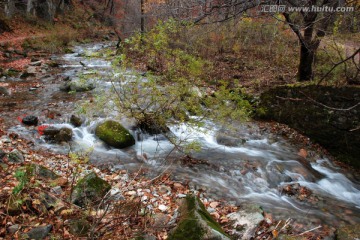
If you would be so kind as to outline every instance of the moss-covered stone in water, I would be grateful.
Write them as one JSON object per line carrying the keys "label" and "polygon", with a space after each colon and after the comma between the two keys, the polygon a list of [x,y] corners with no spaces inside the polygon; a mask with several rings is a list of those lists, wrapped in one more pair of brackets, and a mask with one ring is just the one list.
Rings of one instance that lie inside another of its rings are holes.
{"label": "moss-covered stone in water", "polygon": [[98,125],[96,128],[95,133],[97,137],[98,137],[106,143],[111,146],[117,148],[125,148],[131,146],[135,144],[135,140],[128,130],[124,128],[121,124],[115,121],[109,120],[108,120],[103,123]]}
{"label": "moss-covered stone in water", "polygon": [[72,203],[73,203],[81,207],[86,207],[86,205],[92,204],[96,204],[100,203],[101,200],[110,189],[111,188],[110,184],[105,181],[97,176],[96,173],[92,172],[79,181],[77,185],[75,187],[72,194]]}
{"label": "moss-covered stone in water", "polygon": [[189,239],[196,240],[203,240],[210,239],[214,240],[229,239],[221,228],[221,227],[211,216],[207,211],[202,203],[198,198],[194,196],[188,195],[181,209],[181,218],[179,223],[175,230],[171,233],[168,239],[171,240],[185,240]]}

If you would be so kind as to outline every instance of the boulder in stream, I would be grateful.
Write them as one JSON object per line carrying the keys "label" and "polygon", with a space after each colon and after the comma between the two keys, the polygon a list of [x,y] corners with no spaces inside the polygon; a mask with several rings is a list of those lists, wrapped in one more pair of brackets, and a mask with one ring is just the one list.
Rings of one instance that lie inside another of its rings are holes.
{"label": "boulder in stream", "polygon": [[125,148],[131,146],[135,144],[135,140],[128,130],[124,128],[121,124],[115,121],[111,120],[107,120],[97,126],[95,132],[96,136],[102,140],[107,144],[113,147],[118,148]]}
{"label": "boulder in stream", "polygon": [[22,120],[22,123],[29,126],[34,126],[38,125],[38,117],[31,115],[27,115],[29,116],[25,116]]}
{"label": "boulder in stream", "polygon": [[225,234],[220,225],[215,221],[207,211],[204,206],[202,202],[196,197],[192,195],[188,195],[184,200],[180,210],[181,217],[179,222],[177,226],[170,234],[168,240],[188,240],[190,235],[192,240],[227,240],[231,239]]}
{"label": "boulder in stream", "polygon": [[43,133],[45,137],[45,139],[50,140],[57,142],[66,142],[71,141],[73,136],[73,132],[72,129],[64,127],[62,128],[57,128],[53,126],[52,126],[45,128],[43,131]]}
{"label": "boulder in stream", "polygon": [[90,91],[94,89],[95,89],[95,87],[94,83],[89,82],[79,83],[81,82],[72,81],[68,81],[70,82],[66,82],[60,86],[60,90],[62,91],[69,92],[73,91],[74,92],[83,92]]}
{"label": "boulder in stream", "polygon": [[111,185],[104,180],[97,176],[95,172],[91,172],[91,173],[87,175],[79,181],[75,187],[74,188],[71,197],[72,204],[73,203],[81,207],[85,207],[90,204],[92,205],[96,205],[100,203],[102,199],[110,189]]}
{"label": "boulder in stream", "polygon": [[234,221],[233,226],[236,229],[241,229],[238,231],[236,231],[236,235],[238,235],[239,239],[243,239],[246,240],[251,239],[255,235],[255,231],[259,224],[264,220],[263,211],[260,206],[254,205],[245,205],[237,212],[229,214],[228,216],[230,220]]}
{"label": "boulder in stream", "polygon": [[79,127],[83,124],[84,120],[80,117],[75,115],[71,115],[70,120],[70,122],[73,126],[78,127]]}

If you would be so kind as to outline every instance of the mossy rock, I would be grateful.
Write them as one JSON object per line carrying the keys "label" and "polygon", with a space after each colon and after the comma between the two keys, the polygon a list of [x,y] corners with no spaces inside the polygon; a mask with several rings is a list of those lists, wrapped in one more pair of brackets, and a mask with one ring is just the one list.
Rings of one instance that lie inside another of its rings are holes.
{"label": "mossy rock", "polygon": [[96,205],[100,203],[102,199],[105,195],[110,189],[111,187],[109,183],[102,179],[97,176],[96,173],[92,172],[91,173],[87,175],[79,181],[75,187],[74,188],[71,197],[72,204],[73,203],[81,207],[85,207],[88,205]]}
{"label": "mossy rock", "polygon": [[335,239],[344,240],[349,240],[360,239],[360,225],[358,222],[357,224],[351,225],[342,226],[337,229],[336,234],[337,238]]}
{"label": "mossy rock", "polygon": [[24,158],[22,154],[19,150],[15,149],[9,153],[7,157],[9,162],[16,163],[20,163],[24,162]]}
{"label": "mossy rock", "polygon": [[109,120],[107,120],[97,126],[95,132],[96,136],[102,140],[107,144],[113,147],[118,148],[125,148],[131,146],[135,144],[135,140],[128,130],[124,128],[121,124],[115,121]]}
{"label": "mossy rock", "polygon": [[76,127],[80,127],[84,122],[84,120],[80,117],[75,115],[71,115],[70,119],[70,123],[74,126]]}
{"label": "mossy rock", "polygon": [[55,173],[47,168],[41,165],[35,164],[30,164],[20,168],[19,170],[25,171],[27,176],[29,179],[33,176],[36,176],[36,178],[39,178],[47,180],[53,180],[59,178],[60,176]]}
{"label": "mossy rock", "polygon": [[192,240],[225,240],[230,239],[224,232],[221,227],[211,216],[207,211],[204,206],[202,202],[196,197],[192,195],[188,195],[185,199],[180,211],[181,217],[177,227],[170,234],[168,240],[188,240],[190,235]]}

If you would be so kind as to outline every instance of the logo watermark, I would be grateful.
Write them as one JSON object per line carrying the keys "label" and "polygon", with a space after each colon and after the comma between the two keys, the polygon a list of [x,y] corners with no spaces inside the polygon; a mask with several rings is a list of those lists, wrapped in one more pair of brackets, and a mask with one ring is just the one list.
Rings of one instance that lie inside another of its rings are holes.
{"label": "logo watermark", "polygon": [[318,6],[314,5],[306,7],[298,7],[282,5],[262,5],[260,11],[266,13],[273,13],[294,12],[313,12],[317,13],[324,12],[328,13],[339,12],[352,12],[355,10],[353,6],[334,7],[330,6]]}

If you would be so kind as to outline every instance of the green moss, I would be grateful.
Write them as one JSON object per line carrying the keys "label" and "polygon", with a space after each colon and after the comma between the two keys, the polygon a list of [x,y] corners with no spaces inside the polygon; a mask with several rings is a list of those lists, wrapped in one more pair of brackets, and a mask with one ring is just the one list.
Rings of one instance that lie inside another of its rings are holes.
{"label": "green moss", "polygon": [[30,164],[20,168],[18,169],[21,170],[25,171],[27,178],[29,178],[29,180],[32,176],[36,176],[38,178],[48,179],[53,180],[59,178],[60,176],[56,174],[52,171],[45,167],[41,165],[34,164]]}
{"label": "green moss", "polygon": [[102,179],[97,176],[93,171],[78,182],[73,191],[72,198],[72,202],[77,205],[83,207],[84,207],[89,204],[95,204],[100,202],[101,200],[110,189],[111,187],[109,183]]}
{"label": "green moss", "polygon": [[[177,227],[173,233],[169,236],[168,240],[188,240],[190,235],[192,240],[201,240],[209,234],[209,228],[219,232],[219,235],[223,235],[224,239],[226,239],[226,235],[219,224],[215,221],[207,211],[202,203],[199,199],[192,195],[188,195],[185,200],[185,206],[182,207],[186,209],[186,211],[182,210],[182,214],[181,219]],[[222,239],[221,237],[215,239]]]}
{"label": "green moss", "polygon": [[117,148],[125,148],[131,146],[135,144],[135,140],[128,130],[124,128],[121,124],[115,121],[109,120],[103,123],[98,125],[96,128],[95,133],[97,137],[98,137],[106,143],[111,146]]}

